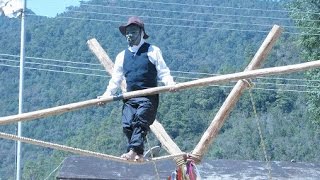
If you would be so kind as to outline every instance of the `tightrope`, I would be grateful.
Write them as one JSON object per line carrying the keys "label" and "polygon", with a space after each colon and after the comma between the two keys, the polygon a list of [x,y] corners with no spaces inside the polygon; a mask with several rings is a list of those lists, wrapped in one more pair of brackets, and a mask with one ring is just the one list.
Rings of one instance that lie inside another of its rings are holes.
{"label": "tightrope", "polygon": [[173,155],[168,155],[155,158],[145,159],[145,160],[141,162],[131,161],[126,160],[126,159],[111,155],[101,153],[72,147],[67,146],[38,140],[25,137],[21,137],[11,134],[0,132],[0,138],[2,138],[16,141],[20,141],[22,142],[40,146],[59,150],[64,151],[70,152],[81,155],[88,156],[96,157],[100,159],[110,160],[124,163],[133,164],[144,164],[162,160],[173,159],[177,157],[181,157],[186,155],[186,153],[175,154]]}

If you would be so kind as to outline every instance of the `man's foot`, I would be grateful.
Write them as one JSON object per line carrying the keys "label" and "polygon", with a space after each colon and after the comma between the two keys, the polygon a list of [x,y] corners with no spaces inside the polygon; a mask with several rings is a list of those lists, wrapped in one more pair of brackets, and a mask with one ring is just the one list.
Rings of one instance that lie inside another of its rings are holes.
{"label": "man's foot", "polygon": [[144,161],[144,159],[143,155],[138,155],[138,153],[135,157],[135,160],[133,161],[142,162]]}
{"label": "man's foot", "polygon": [[134,149],[130,149],[130,151],[121,155],[121,158],[123,158],[130,161],[135,161],[137,154],[137,153],[132,150]]}

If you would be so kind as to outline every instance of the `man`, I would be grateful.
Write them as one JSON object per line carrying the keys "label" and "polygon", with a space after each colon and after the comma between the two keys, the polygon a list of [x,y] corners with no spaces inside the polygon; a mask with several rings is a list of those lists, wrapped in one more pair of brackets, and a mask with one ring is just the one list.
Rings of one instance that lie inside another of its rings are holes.
{"label": "man", "polygon": [[[102,97],[114,95],[121,84],[122,80],[125,80],[127,85],[127,92],[156,87],[158,78],[166,85],[174,85],[175,83],[165,62],[163,59],[161,51],[158,47],[149,44],[144,40],[150,37],[146,34],[143,21],[138,17],[134,16],[129,18],[127,24],[120,26],[119,29],[122,35],[125,36],[128,43],[128,48],[117,55],[112,76],[106,91]],[[156,116],[159,100],[159,94],[154,95],[144,96],[124,100],[122,112],[122,124],[123,130],[128,140],[127,152],[120,157],[133,161],[138,161],[143,160],[144,144],[145,137],[150,129],[150,125],[154,122]]]}

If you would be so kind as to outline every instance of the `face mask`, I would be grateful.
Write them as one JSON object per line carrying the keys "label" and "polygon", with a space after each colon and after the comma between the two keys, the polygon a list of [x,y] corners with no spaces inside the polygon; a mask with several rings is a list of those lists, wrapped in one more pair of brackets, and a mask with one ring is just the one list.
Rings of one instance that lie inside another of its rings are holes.
{"label": "face mask", "polygon": [[141,28],[139,26],[135,25],[131,25],[126,28],[126,38],[129,45],[129,46],[138,45],[140,43],[141,37]]}

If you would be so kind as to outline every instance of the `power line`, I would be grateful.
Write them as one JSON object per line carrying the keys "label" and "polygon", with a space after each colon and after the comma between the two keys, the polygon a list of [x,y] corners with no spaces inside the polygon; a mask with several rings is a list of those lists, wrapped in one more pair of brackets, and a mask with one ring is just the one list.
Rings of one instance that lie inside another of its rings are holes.
{"label": "power line", "polygon": [[[58,67],[63,68],[78,69],[87,70],[96,71],[105,72],[105,70],[99,69],[94,69],[82,67],[78,67],[63,65],[47,64],[40,63],[30,62],[24,62],[27,64],[41,65],[46,66]],[[19,61],[17,60],[12,60],[8,59],[0,58],[0,60],[6,60],[6,61],[19,63]]]}
{"label": "power line", "polygon": [[[271,79],[279,80],[294,81],[303,81],[316,82],[320,82],[320,80],[315,80],[301,79],[292,79],[288,78],[290,79],[286,78],[273,78]],[[270,79],[272,78],[259,77],[261,78],[257,78],[260,79]]]}
{"label": "power line", "polygon": [[[199,26],[181,25],[173,25],[157,23],[148,23],[148,25],[167,27],[170,27],[175,28],[173,27],[184,28],[200,29],[217,30],[231,31],[240,32],[244,32],[263,33],[267,33],[270,31],[264,30],[266,31],[260,30],[245,29],[227,28],[218,28],[203,26]],[[102,19],[84,18],[80,18],[65,16],[57,16],[56,19],[69,19],[78,20],[91,21],[108,22],[115,23],[120,24],[118,23],[123,23],[122,21],[110,20]],[[320,34],[302,33],[284,32],[282,33],[286,34],[303,35],[307,35],[320,36]],[[30,14],[26,14],[26,15],[31,16],[40,16],[38,15]],[[47,16],[42,16],[45,17]]]}
{"label": "power line", "polygon": [[[282,86],[288,86],[299,87],[314,88],[319,88],[319,86],[311,86],[303,84],[304,85],[294,84],[289,84],[275,83],[271,83],[257,82],[257,81],[253,83],[255,84],[267,85]],[[180,79],[195,80],[202,79],[200,78],[184,77],[182,77],[184,76],[173,76]],[[229,81],[235,83],[238,81]]]}
{"label": "power line", "polygon": [[[171,18],[155,16],[148,16],[142,15],[138,17],[145,18],[155,19],[168,20],[180,21],[195,22],[207,23],[218,24],[223,24],[238,25],[255,26],[270,27],[274,24],[257,24],[251,23],[251,24],[235,22],[221,21],[214,21],[202,20],[198,20],[175,18]],[[130,16],[134,16],[132,15],[128,15],[113,13],[103,12],[105,13],[90,11],[81,11],[71,10],[68,12],[73,12],[77,13],[88,14],[106,15],[119,16],[127,17]],[[291,28],[314,29],[320,29],[320,28],[307,27],[303,27],[289,26],[284,25],[282,27],[287,28]]]}
{"label": "power line", "polygon": [[304,85],[294,84],[290,84],[276,83],[270,83],[258,82],[254,82],[254,84],[270,85],[281,86],[289,86],[300,87],[315,88],[320,88],[320,86],[313,86],[302,84]]}
{"label": "power line", "polygon": [[[45,58],[33,57],[26,57],[29,59],[35,59],[47,61],[61,62],[64,63],[70,63],[82,65],[88,65],[88,64],[96,66],[101,66],[100,64],[90,63],[81,62],[73,61],[62,60]],[[273,77],[275,78],[265,77],[258,77],[256,79],[276,80],[295,81],[314,82],[320,82],[320,80],[315,80],[301,79],[283,78],[279,78]],[[171,70],[172,73],[177,73],[194,75],[198,75],[215,76],[222,75],[224,74],[214,73],[208,73],[192,71],[186,72],[188,71],[179,71]],[[15,57],[19,57],[18,55],[6,54],[1,54],[0,52],[0,55]],[[6,60],[14,62],[19,62],[16,60],[2,58],[0,58],[0,60]],[[88,69],[94,71],[96,71],[94,70],[106,72],[104,70],[96,69]],[[64,65],[51,65],[54,66],[65,67]],[[50,65],[52,64],[45,64],[39,63],[37,64],[44,65]],[[79,67],[70,66],[74,69],[76,69]],[[193,78],[188,78],[191,79]],[[30,61],[29,63],[31,63]],[[194,79],[196,79],[195,77]]]}
{"label": "power line", "polygon": [[47,58],[31,57],[25,57],[28,59],[35,59],[47,61],[63,62],[66,63],[78,64],[85,65],[100,66],[101,66],[101,64],[93,63],[78,62],[74,61],[68,61],[64,60],[52,59]]}
{"label": "power line", "polygon": [[[67,63],[77,64],[86,65],[101,66],[101,64],[93,63],[87,63],[83,62],[71,61],[63,60],[48,58],[42,58],[38,57],[26,56],[26,59],[34,59],[48,61],[60,62]],[[4,56],[17,57],[21,57],[18,55],[6,54],[0,53],[0,56]]]}
{"label": "power line", "polygon": [[0,53],[1,56],[5,56],[16,57],[20,57],[20,55],[18,55],[6,54]]}
{"label": "power line", "polygon": [[208,13],[191,11],[185,12],[187,11],[178,11],[161,9],[157,9],[141,8],[130,7],[120,6],[99,5],[97,5],[99,4],[81,4],[81,6],[87,6],[107,8],[112,8],[130,10],[137,10],[141,12],[142,11],[160,12],[175,13],[183,14],[200,15],[209,15],[214,16],[233,17],[243,17],[247,18],[270,19],[285,20],[289,20],[291,21],[293,19],[287,18],[268,17],[258,16],[246,16],[240,15],[222,14]]}
{"label": "power line", "polygon": [[[195,21],[202,22],[221,23],[239,25],[249,25],[249,24],[242,23],[224,22],[205,21],[199,20],[179,19],[175,19],[176,20],[192,21],[197,22]],[[82,3],[81,5],[90,6],[99,6],[112,8],[116,8],[135,9],[140,9],[141,11],[141,8],[134,8],[119,6],[112,6],[94,5]],[[118,23],[119,21],[110,20],[90,19],[79,18],[71,17],[64,17],[69,19],[88,20],[103,21],[112,22],[116,22]],[[95,12],[89,11],[91,12],[77,11],[71,11],[69,12],[86,13],[90,13],[103,14],[107,15],[107,14],[112,15],[123,16],[127,16],[122,14],[108,13],[101,13]],[[244,16],[238,15],[216,14],[212,14],[214,15],[229,16],[243,17],[247,17],[256,18],[260,16]],[[173,19],[175,18],[164,18],[158,17],[144,16],[150,18],[170,19],[175,20]],[[206,27],[201,27],[197,26],[197,28],[217,29],[221,29],[221,28],[215,28],[204,26]],[[271,25],[259,24],[250,24],[250,25],[259,26],[269,26]],[[311,35],[307,33],[291,33],[287,32],[290,34]],[[302,28],[305,29],[307,28],[312,29],[316,29],[312,27],[299,27],[297,28]],[[189,12],[169,11],[170,12],[187,13],[191,13]],[[282,27],[291,28],[295,28],[297,27],[292,26],[284,26]],[[223,30],[232,30],[234,31],[239,29],[233,29],[227,28],[229,29],[222,29]],[[166,26],[166,24],[151,24],[153,25],[157,25]],[[195,26],[179,26],[182,27],[187,27],[191,28]],[[246,31],[253,32],[251,31],[253,30],[239,30],[242,31]],[[274,19],[273,17],[263,17],[265,18]],[[253,31],[254,32],[267,32],[265,31]],[[155,10],[153,9],[142,9],[145,10]],[[310,34],[313,35],[320,35],[320,34]],[[291,19],[289,18],[284,18],[287,19]],[[32,14],[27,14],[30,15]]]}
{"label": "power line", "polygon": [[[187,28],[202,29],[219,30],[233,31],[244,32],[251,32],[264,33],[268,33],[269,31],[250,30],[243,30],[228,28],[216,28],[201,26],[197,26],[179,25],[174,25],[162,24],[152,23],[148,23],[148,25],[171,27]],[[81,20],[90,21],[96,21],[105,22],[120,23],[124,23],[121,21],[110,20],[102,19],[104,20],[100,19],[84,18],[79,18],[63,16],[60,16],[56,18],[67,19]],[[34,16],[38,16],[39,15],[27,14],[28,15]],[[319,35],[320,35],[320,34],[316,34]]]}
{"label": "power line", "polygon": [[[254,87],[251,89],[259,90],[272,91],[276,91],[291,92],[306,93],[319,93],[320,91],[309,91],[295,90],[281,89],[265,88],[260,88]],[[208,85],[211,87],[219,87],[228,88],[232,88],[235,86],[219,85]],[[177,77],[180,78],[182,77]],[[183,77],[182,79],[184,79]]]}
{"label": "power line", "polygon": [[[239,7],[233,7],[223,6],[205,5],[192,4],[174,3],[150,1],[131,0],[119,0],[122,1],[132,2],[147,3],[155,4],[172,5],[178,5],[183,6],[196,7],[213,8],[229,9],[238,10],[242,10],[257,11],[262,12],[260,11],[267,12],[275,12],[288,13],[297,12],[295,11],[282,10],[266,9],[253,8]],[[305,14],[320,14],[320,13],[312,12],[306,12],[298,11],[298,13]]]}
{"label": "power line", "polygon": [[[82,73],[77,72],[63,71],[55,70],[40,68],[24,67],[27,69],[36,70],[43,71],[54,72],[59,73],[63,73],[77,75],[95,76],[98,77],[109,77],[111,76],[103,75],[92,74]],[[19,68],[19,66],[12,65],[2,64],[0,62],[0,66],[11,67]]]}
{"label": "power line", "polygon": [[[208,13],[190,12],[177,11],[163,10],[152,9],[142,8],[135,8],[120,6],[109,6],[93,4],[86,4],[84,3],[80,5],[89,6],[107,7],[110,8],[120,8],[138,10],[142,10],[157,11],[166,12],[181,13],[185,13],[204,14],[208,14]],[[301,21],[299,20],[307,21],[316,22],[320,21],[320,20],[299,19],[281,18],[271,17],[253,16],[234,15],[226,14],[215,14],[209,13],[210,16],[211,15],[216,15],[225,17],[228,16],[235,17],[254,18],[273,19],[290,20]],[[288,34],[307,35],[320,35],[320,34],[316,33],[317,34],[301,33],[296,33],[284,32]],[[316,30],[320,29],[320,28],[307,27],[307,26],[302,27],[300,26],[295,28],[304,29],[316,29]],[[268,25],[258,24],[252,24],[250,25],[261,26],[266,26]],[[294,28],[294,26],[284,26],[282,27],[290,28]],[[243,23],[233,23],[233,24],[244,25]],[[95,12],[87,12],[90,13],[97,13]],[[104,13],[100,13],[98,14],[102,14]],[[229,22],[230,25],[230,23],[232,24],[231,22]],[[152,2],[150,1],[149,1],[147,2]],[[251,9],[249,8],[248,8],[246,9]],[[256,9],[254,10],[259,10],[257,9]],[[186,27],[191,27],[189,26],[188,26]],[[209,29],[211,28],[209,27],[208,27]]]}
{"label": "power line", "polygon": [[96,4],[86,4],[84,3],[79,6],[87,6],[107,8],[114,8],[130,10],[137,10],[141,12],[142,11],[162,12],[175,13],[183,14],[200,15],[210,15],[215,16],[232,17],[251,18],[259,19],[263,19],[282,20],[286,20],[290,21],[294,20],[297,21],[301,20],[306,21],[319,22],[320,20],[316,20],[300,19],[283,18],[279,17],[275,17],[257,16],[248,16],[240,15],[222,14],[208,13],[192,11],[178,11],[159,9],[140,8],[131,7],[119,6],[102,5]]}
{"label": "power line", "polygon": [[277,89],[273,89],[259,88],[252,88],[258,90],[274,91],[291,92],[304,93],[319,93],[320,91],[307,91],[295,90],[291,90]]}
{"label": "power line", "polygon": [[[33,70],[45,71],[59,73],[63,73],[77,75],[95,76],[98,77],[109,77],[111,76],[102,75],[90,74],[74,72],[66,71],[53,70],[49,69],[37,68],[25,67],[25,68]],[[276,91],[292,92],[305,93],[317,93],[320,91],[309,91],[291,90],[276,89],[258,88],[252,88],[255,89],[259,90]],[[233,86],[214,85],[213,85],[211,85],[209,86],[215,87],[219,87],[232,88]],[[18,68],[19,66],[10,65],[4,64],[0,64],[0,66],[13,67]],[[177,78],[182,78],[183,80],[183,77],[179,77]]]}
{"label": "power line", "polygon": [[[279,80],[294,81],[301,81],[316,82],[320,82],[320,80],[315,80],[301,79],[285,78],[276,78],[262,77],[258,77],[255,79],[259,79],[274,80]],[[215,76],[222,75],[224,74],[210,73],[197,72],[191,71],[193,72],[177,71],[172,71],[170,72],[181,73],[185,74],[198,75],[202,75]]]}

